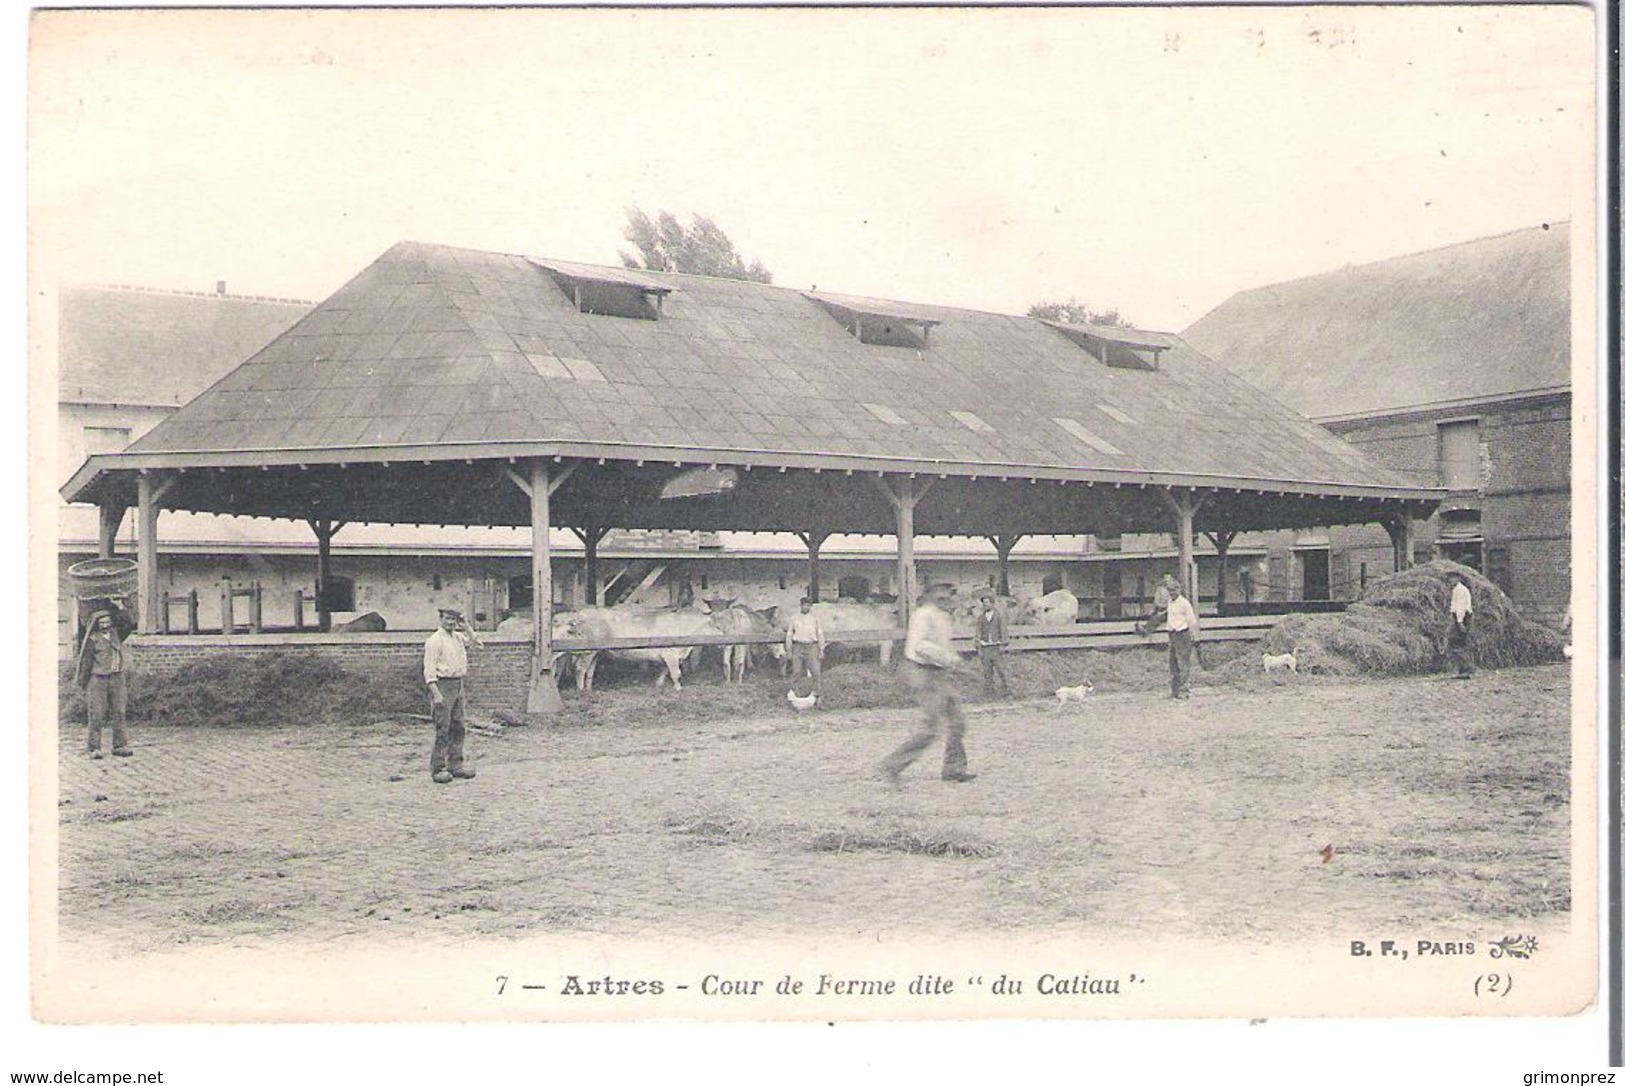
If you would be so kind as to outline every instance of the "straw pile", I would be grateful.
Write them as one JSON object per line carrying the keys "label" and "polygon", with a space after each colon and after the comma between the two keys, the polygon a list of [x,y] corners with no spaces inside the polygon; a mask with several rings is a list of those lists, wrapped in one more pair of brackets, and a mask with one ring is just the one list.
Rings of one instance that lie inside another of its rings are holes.
{"label": "straw pile", "polygon": [[1448,612],[1450,592],[1449,573],[1462,574],[1474,598],[1470,652],[1476,666],[1489,668],[1538,664],[1562,660],[1562,636],[1556,631],[1523,617],[1505,594],[1477,571],[1443,560],[1420,565],[1373,583],[1364,598],[1340,614],[1289,615],[1264,639],[1263,652],[1276,653],[1291,651],[1297,655],[1299,668],[1330,674],[1421,674],[1444,670],[1451,621]]}

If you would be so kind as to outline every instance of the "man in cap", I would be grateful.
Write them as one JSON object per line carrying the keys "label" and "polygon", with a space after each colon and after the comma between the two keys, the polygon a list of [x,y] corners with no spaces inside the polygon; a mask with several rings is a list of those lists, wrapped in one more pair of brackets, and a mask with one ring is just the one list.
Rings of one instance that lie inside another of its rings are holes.
{"label": "man in cap", "polygon": [[818,616],[812,611],[814,600],[804,595],[800,600],[798,614],[792,616],[785,629],[785,647],[790,663],[792,685],[798,684],[804,674],[811,680],[810,694],[816,698],[820,693],[821,679],[821,662],[826,650],[825,632]]}
{"label": "man in cap", "polygon": [[996,595],[991,588],[984,588],[977,593],[980,609],[976,617],[976,636],[978,657],[981,668],[984,694],[992,696],[996,693],[1003,698],[1010,697],[1010,688],[1004,666],[1004,653],[1008,640],[1005,621],[997,605]]}
{"label": "man in cap", "polygon": [[443,608],[439,612],[439,627],[426,641],[424,659],[424,675],[431,699],[435,733],[430,769],[434,783],[449,783],[454,779],[475,778],[475,770],[464,765],[465,711],[466,706],[464,684],[468,669],[467,647],[473,637],[459,610]]}
{"label": "man in cap", "polygon": [[1168,635],[1168,656],[1170,669],[1171,697],[1178,700],[1187,700],[1189,695],[1193,648],[1199,629],[1199,621],[1194,607],[1184,593],[1182,583],[1169,575],[1164,577],[1170,598],[1166,606],[1136,625],[1138,632],[1145,636],[1159,624],[1166,624]]}
{"label": "man in cap", "polygon": [[104,609],[97,610],[91,615],[76,658],[75,677],[85,696],[89,724],[87,742],[88,753],[92,759],[102,759],[101,738],[103,727],[111,722],[113,755],[119,757],[133,756],[127,737],[127,675],[129,664],[124,639],[130,629],[130,624],[116,604],[108,603]]}
{"label": "man in cap", "polygon": [[921,727],[882,762],[882,774],[896,788],[901,774],[942,732],[946,735],[942,779],[951,782],[967,782],[977,775],[968,772],[964,738],[967,725],[953,690],[951,672],[961,667],[961,660],[952,645],[952,622],[949,611],[954,586],[938,582],[926,590],[923,603],[910,618],[904,650],[903,678],[919,702],[924,717]]}

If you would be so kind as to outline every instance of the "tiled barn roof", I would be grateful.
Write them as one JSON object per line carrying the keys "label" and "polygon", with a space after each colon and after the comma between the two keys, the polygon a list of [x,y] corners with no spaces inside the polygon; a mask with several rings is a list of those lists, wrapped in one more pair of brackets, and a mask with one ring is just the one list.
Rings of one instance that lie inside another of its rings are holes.
{"label": "tiled barn roof", "polygon": [[793,288],[640,270],[637,283],[604,268],[606,289],[636,296],[641,288],[670,287],[647,319],[580,312],[553,272],[561,262],[403,241],[313,311],[138,441],[130,454],[357,449],[357,459],[387,457],[393,447],[451,447],[475,457],[481,444],[575,443],[611,456],[627,448],[779,455],[818,453],[845,464],[1058,468],[1083,479],[1093,471],[1403,487],[1410,484],[1169,335],[1153,369],[1108,365],[1057,328],[1036,319],[915,304],[864,302],[932,324],[922,348],[863,343],[820,302]]}
{"label": "tiled barn roof", "polygon": [[1556,223],[1242,292],[1229,299],[1182,333],[1186,341],[1304,415],[1320,420],[1570,386],[1570,224]]}

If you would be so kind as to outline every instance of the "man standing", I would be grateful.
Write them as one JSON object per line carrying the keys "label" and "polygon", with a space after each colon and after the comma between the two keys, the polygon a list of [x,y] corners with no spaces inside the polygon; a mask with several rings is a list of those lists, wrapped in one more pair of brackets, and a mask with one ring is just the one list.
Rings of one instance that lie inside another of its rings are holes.
{"label": "man standing", "polygon": [[1004,667],[1004,652],[1008,642],[1004,617],[999,611],[994,591],[986,588],[977,592],[981,607],[976,620],[977,648],[983,682],[984,695],[995,695],[995,677],[997,682],[999,696],[1006,699],[1011,695]]}
{"label": "man standing", "polygon": [[1470,632],[1473,607],[1472,595],[1461,573],[1451,572],[1447,578],[1451,586],[1449,609],[1452,624],[1448,644],[1447,662],[1454,665],[1457,679],[1471,679],[1472,673]]}
{"label": "man standing", "polygon": [[811,677],[811,694],[815,698],[820,694],[821,678],[821,660],[826,648],[823,628],[819,618],[812,613],[812,599],[805,596],[800,599],[799,612],[791,618],[785,633],[785,646],[790,662],[792,688],[805,674]]}
{"label": "man standing", "polygon": [[87,750],[92,759],[102,759],[101,738],[103,727],[110,722],[112,730],[112,754],[118,757],[132,757],[127,737],[127,682],[128,660],[123,641],[131,626],[114,604],[92,614],[76,658],[75,679],[84,691],[88,717]]}
{"label": "man standing", "polygon": [[439,627],[426,641],[424,659],[424,676],[430,694],[435,731],[435,738],[430,767],[433,781],[440,784],[449,783],[455,778],[466,779],[475,777],[475,770],[464,765],[465,713],[466,705],[464,683],[468,668],[467,647],[473,636],[458,610],[442,608],[439,612]]}
{"label": "man standing", "polygon": [[1195,610],[1184,594],[1181,583],[1177,579],[1165,575],[1165,584],[1170,594],[1170,600],[1165,609],[1151,616],[1140,625],[1140,632],[1147,633],[1159,624],[1166,623],[1169,637],[1169,661],[1172,699],[1188,700],[1193,647],[1199,624]]}
{"label": "man standing", "polygon": [[911,615],[904,648],[903,677],[923,711],[922,727],[882,762],[882,773],[895,788],[903,771],[935,740],[939,732],[946,733],[942,780],[957,783],[973,780],[976,775],[967,771],[967,758],[963,742],[966,723],[951,685],[951,672],[962,665],[952,645],[952,623],[949,610],[953,586],[939,583],[927,588],[923,604]]}

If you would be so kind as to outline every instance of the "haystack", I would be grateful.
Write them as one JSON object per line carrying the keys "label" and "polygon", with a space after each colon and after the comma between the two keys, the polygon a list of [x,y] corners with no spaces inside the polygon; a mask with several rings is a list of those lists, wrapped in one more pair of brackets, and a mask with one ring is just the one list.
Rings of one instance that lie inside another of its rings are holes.
{"label": "haystack", "polygon": [[1364,598],[1340,614],[1288,615],[1264,640],[1264,652],[1296,652],[1300,667],[1327,673],[1421,674],[1443,670],[1451,622],[1448,612],[1451,572],[1462,574],[1473,596],[1471,652],[1475,665],[1487,668],[1538,664],[1563,660],[1563,639],[1558,632],[1522,616],[1509,597],[1476,570],[1440,559],[1373,582]]}

